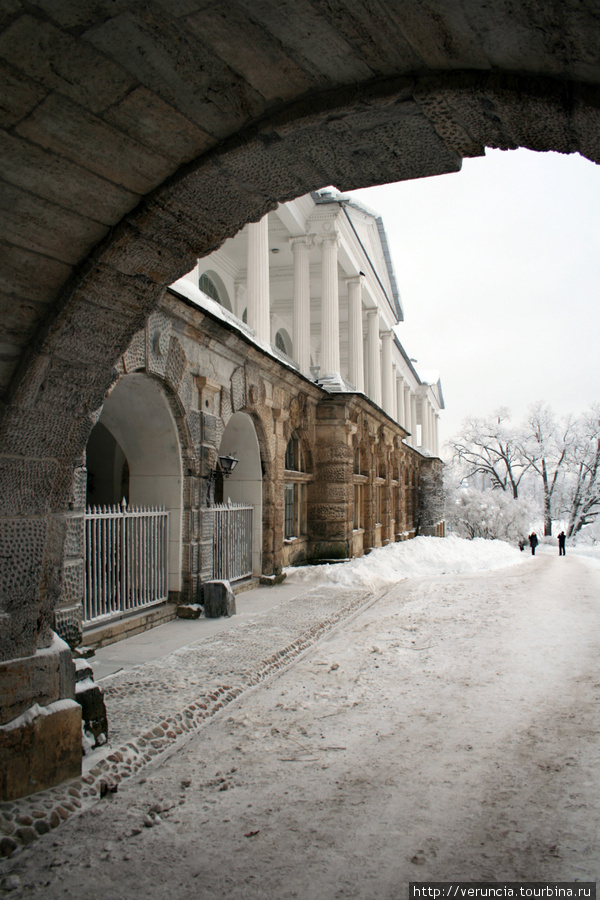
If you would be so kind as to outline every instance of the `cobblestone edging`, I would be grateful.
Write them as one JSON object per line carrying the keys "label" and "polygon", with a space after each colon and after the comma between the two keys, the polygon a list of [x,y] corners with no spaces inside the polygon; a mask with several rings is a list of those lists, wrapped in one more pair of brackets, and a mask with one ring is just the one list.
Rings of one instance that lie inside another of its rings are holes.
{"label": "cobblestone edging", "polygon": [[[257,621],[237,630],[196,643],[184,651],[186,659],[204,660],[205,680],[212,683],[204,691],[194,690],[197,697],[175,713],[160,715],[160,701],[167,702],[169,711],[173,709],[173,695],[156,688],[156,668],[164,672],[165,664],[149,664],[136,668],[124,678],[110,677],[116,683],[105,690],[110,717],[114,712],[117,720],[128,720],[127,702],[119,712],[119,700],[135,701],[135,695],[148,714],[144,733],[131,736],[116,749],[103,749],[84,759],[84,774],[71,782],[15,801],[0,804],[0,856],[5,858],[56,828],[71,816],[90,806],[106,794],[117,792],[120,781],[135,774],[186,735],[194,732],[209,718],[247,690],[274,675],[341,622],[347,619],[374,599],[372,594],[363,590],[347,591],[314,589],[293,602],[289,617],[291,625],[308,624],[307,619],[314,621],[295,638],[257,662],[252,659],[271,627],[271,620],[282,614],[271,611],[260,616]],[[210,652],[224,648],[225,644],[250,649],[245,659],[236,658],[238,672],[228,671],[236,680],[215,671],[230,662],[223,654],[219,668]],[[323,612],[323,600],[337,599],[336,609],[325,618],[318,617],[318,608]],[[168,655],[166,668],[179,667],[182,651]],[[350,594],[352,600],[344,605],[338,605],[341,597],[347,599]],[[150,724],[153,710],[155,714],[154,725]],[[111,696],[115,705],[112,711],[110,705]]]}

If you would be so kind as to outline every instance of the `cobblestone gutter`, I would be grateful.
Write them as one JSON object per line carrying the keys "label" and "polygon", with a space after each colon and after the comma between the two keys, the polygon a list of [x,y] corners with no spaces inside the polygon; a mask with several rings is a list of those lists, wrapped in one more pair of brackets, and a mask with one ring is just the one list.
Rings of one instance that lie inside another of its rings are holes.
{"label": "cobblestone gutter", "polygon": [[285,667],[332,629],[375,600],[374,595],[364,589],[314,588],[282,605],[210,638],[198,641],[155,662],[138,666],[126,673],[109,676],[103,683],[111,737],[108,745],[83,758],[83,776],[70,782],[16,801],[0,804],[0,856],[5,858],[56,828],[71,816],[87,808],[108,793],[115,792],[122,780],[138,773],[143,767],[199,728],[204,722],[237,697]]}

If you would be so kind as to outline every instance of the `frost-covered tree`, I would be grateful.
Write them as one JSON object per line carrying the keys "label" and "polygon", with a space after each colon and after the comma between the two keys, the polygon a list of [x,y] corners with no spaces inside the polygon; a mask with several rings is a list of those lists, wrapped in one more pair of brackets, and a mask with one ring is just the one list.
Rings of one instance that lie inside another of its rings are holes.
{"label": "frost-covered tree", "polygon": [[532,510],[528,502],[522,499],[514,499],[508,492],[484,491],[469,487],[460,487],[448,493],[448,501],[446,507],[446,521],[448,529],[462,537],[470,539],[479,538],[503,540],[516,543],[526,538],[532,518]]}
{"label": "frost-covered tree", "polygon": [[436,525],[444,519],[445,508],[444,495],[444,481],[442,468],[432,460],[429,466],[424,466],[419,477],[419,487],[416,514],[416,535],[423,534],[433,534]]}
{"label": "frost-covered tree", "polygon": [[576,430],[574,420],[569,416],[558,422],[550,407],[539,402],[530,408],[523,427],[520,442],[520,449],[523,460],[527,462],[530,472],[537,474],[542,488],[544,536],[552,535],[552,520],[555,510],[555,502],[561,486],[562,480],[569,466],[570,456],[576,440]]}
{"label": "frost-covered tree", "polygon": [[464,421],[459,436],[449,441],[453,462],[458,463],[462,466],[465,480],[471,482],[479,474],[489,478],[492,488],[499,489],[512,495],[513,499],[518,499],[520,482],[531,463],[523,456],[520,438],[511,424],[509,410],[502,408],[488,418],[469,418]]}
{"label": "frost-covered tree", "polygon": [[[572,537],[600,517],[600,405],[595,406],[578,419],[571,416],[558,420],[548,406],[538,403],[531,407],[525,421],[518,427],[511,425],[507,410],[501,410],[493,416],[485,419],[472,418],[465,421],[460,435],[449,443],[454,468],[458,471],[458,482],[469,487],[476,486],[477,476],[481,476],[481,488],[490,487],[496,490],[457,494],[458,501],[454,511],[450,508],[447,513],[447,521],[455,521],[459,513],[465,517],[465,534],[473,536],[497,535],[504,528],[501,519],[509,514],[490,499],[485,499],[486,494],[495,494],[516,500],[525,499],[530,522],[543,510],[545,536],[551,535],[552,519],[561,516],[567,519],[567,536]],[[509,532],[512,527],[510,523],[506,527]]]}
{"label": "frost-covered tree", "polygon": [[569,476],[568,506],[565,510],[568,514],[567,536],[572,537],[579,533],[583,527],[594,522],[600,514],[600,406],[594,406],[577,421],[577,432],[570,457]]}

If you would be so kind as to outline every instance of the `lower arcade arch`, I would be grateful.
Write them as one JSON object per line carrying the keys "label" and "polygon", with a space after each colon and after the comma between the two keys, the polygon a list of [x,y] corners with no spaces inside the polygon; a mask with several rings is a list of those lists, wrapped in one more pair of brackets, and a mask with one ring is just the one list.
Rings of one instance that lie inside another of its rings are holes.
{"label": "lower arcade arch", "polygon": [[163,390],[155,380],[140,373],[134,373],[121,379],[110,394],[103,407],[100,417],[89,438],[86,451],[88,474],[87,500],[89,505],[119,504],[124,499],[130,507],[164,507],[169,513],[168,586],[170,594],[181,590],[182,482],[181,450],[176,424]]}
{"label": "lower arcade arch", "polygon": [[222,488],[219,499],[225,502],[250,504],[253,508],[252,555],[252,568],[254,577],[262,573],[262,531],[263,509],[263,480],[260,447],[254,423],[250,415],[239,412],[232,415],[228,422],[222,437],[219,452],[220,456],[232,455],[237,458],[238,462],[230,476],[222,479]]}

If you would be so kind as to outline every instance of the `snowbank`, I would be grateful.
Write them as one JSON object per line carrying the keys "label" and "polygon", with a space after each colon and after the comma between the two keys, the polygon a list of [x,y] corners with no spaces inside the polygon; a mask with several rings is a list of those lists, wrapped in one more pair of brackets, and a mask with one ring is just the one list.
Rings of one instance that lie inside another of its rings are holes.
{"label": "snowbank", "polygon": [[516,548],[502,541],[478,539],[471,541],[451,535],[445,538],[419,537],[408,541],[391,544],[386,547],[374,550],[367,556],[350,560],[344,564],[312,566],[286,569],[287,581],[293,583],[318,583],[345,586],[363,585],[373,589],[379,589],[407,578],[448,574],[456,574],[496,569],[524,562],[525,556]]}

